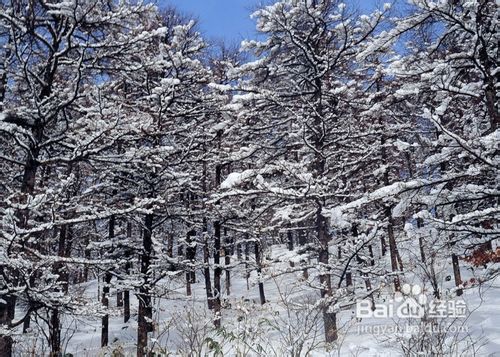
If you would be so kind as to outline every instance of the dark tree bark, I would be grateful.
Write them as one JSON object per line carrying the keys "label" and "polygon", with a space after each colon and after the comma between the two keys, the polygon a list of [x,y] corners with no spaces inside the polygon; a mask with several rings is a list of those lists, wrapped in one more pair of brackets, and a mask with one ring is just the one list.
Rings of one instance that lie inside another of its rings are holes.
{"label": "dark tree bark", "polygon": [[50,346],[51,350],[50,355],[52,357],[56,357],[60,356],[61,352],[61,333],[60,314],[59,309],[56,308],[51,310],[51,313],[49,327],[49,334]]}
{"label": "dark tree bark", "polygon": [[[124,323],[128,322],[130,318],[130,292],[127,288],[123,293],[123,305]],[[127,261],[125,265],[125,273],[128,275],[132,267],[130,249],[127,248],[125,252],[126,257]],[[127,221],[126,230],[127,241],[129,245],[132,235],[132,224]]]}
{"label": "dark tree bark", "polygon": [[147,353],[148,337],[148,332],[152,329],[151,322],[152,317],[151,294],[151,288],[150,270],[152,254],[152,238],[153,216],[152,214],[147,214],[144,221],[143,240],[141,263],[141,273],[143,282],[139,289],[138,298],[139,302],[138,317],[138,328],[137,351],[137,357],[145,357]]}
{"label": "dark tree bark", "polygon": [[203,243],[204,266],[204,275],[205,287],[207,298],[207,304],[209,309],[212,310],[213,308],[213,295],[211,281],[209,259],[209,248],[208,235],[206,229],[206,224],[205,222],[203,233],[204,245]]}
{"label": "dark tree bark", "polygon": [[196,237],[196,230],[191,230],[187,233],[186,240],[186,258],[191,266],[187,269],[187,273],[186,277],[190,284],[196,283],[196,272],[194,266],[196,254],[196,241],[192,238]]}
{"label": "dark tree bark", "polygon": [[[321,298],[326,299],[332,296],[332,291],[331,276],[329,272],[329,235],[327,231],[326,220],[321,213],[321,205],[319,205],[316,214],[316,230],[320,246],[318,261],[322,270],[320,277],[321,291],[320,289]],[[330,311],[330,303],[325,302],[323,308],[323,317],[325,337],[325,342],[330,343],[336,341],[338,337],[336,318],[336,314]]]}
{"label": "dark tree bark", "polygon": [[117,295],[116,306],[119,307],[123,307],[123,291],[117,291]]}
{"label": "dark tree bark", "polygon": [[388,222],[387,230],[389,239],[389,245],[390,253],[391,267],[392,271],[395,275],[394,276],[394,286],[396,291],[400,291],[400,282],[398,274],[397,276],[398,266],[398,260],[397,256],[398,254],[395,237],[393,227],[394,227],[391,209],[390,207],[386,207],[385,209]]}
{"label": "dark tree bark", "polygon": [[352,287],[353,285],[352,273],[351,269],[347,269],[346,274],[346,286],[348,287]]}
{"label": "dark tree bark", "polygon": [[375,262],[373,250],[373,246],[370,244],[368,245],[368,249],[370,260],[370,265],[373,266],[375,265]]}
{"label": "dark tree bark", "polygon": [[[104,278],[104,285],[102,291],[102,295],[101,302],[104,308],[108,310],[109,304],[109,300],[110,284],[112,276],[110,272],[106,270]],[[102,318],[101,325],[101,347],[104,347],[108,345],[109,337],[109,314],[106,313]],[[109,220],[108,235],[108,239],[111,241],[115,238],[115,216],[111,216]]]}
{"label": "dark tree bark", "polygon": [[[61,351],[61,333],[60,312],[58,308],[52,308],[51,313],[49,327],[49,342],[51,350],[51,356],[58,356]],[[69,252],[67,246],[68,237],[70,229],[65,224],[59,229],[58,252],[58,256],[63,257],[68,256]],[[59,275],[58,281],[61,283],[63,290],[67,292],[68,288],[68,274],[63,269],[62,263],[56,263],[54,267],[54,273]],[[26,320],[29,320],[29,314],[25,317],[25,323],[24,328],[27,329],[30,323],[26,323]]]}
{"label": "dark tree bark", "polygon": [[287,231],[287,247],[289,251],[293,251],[294,249],[294,245],[293,234],[289,226],[289,229]]}
{"label": "dark tree bark", "polygon": [[231,274],[230,270],[231,258],[231,240],[228,236],[227,232],[227,228],[224,228],[224,247],[223,251],[224,253],[225,275],[225,283],[226,293],[229,297],[230,294],[231,286]]}
{"label": "dark tree bark", "polygon": [[[51,350],[51,356],[59,356],[61,349],[61,327],[60,316],[61,314],[58,308],[52,308],[50,312],[49,331],[49,343]],[[71,226],[63,225],[59,230],[58,249],[58,257],[69,257],[71,253],[71,249],[73,236]],[[63,268],[63,264],[59,262],[54,265],[54,273],[58,275],[58,281],[63,292],[67,293],[69,288],[69,274],[67,270]],[[28,313],[25,318],[24,323],[24,328],[28,328],[30,324],[26,324],[26,320],[29,320],[30,314]]]}
{"label": "dark tree bark", "polygon": [[[461,274],[460,270],[458,257],[456,254],[452,253],[452,262],[454,277],[455,282],[455,286],[458,287],[462,284]],[[456,292],[457,296],[461,296],[463,294],[463,290],[460,288],[456,290]]]}
{"label": "dark tree bark", "polygon": [[262,281],[262,259],[260,246],[260,242],[256,240],[254,243],[254,249],[255,257],[257,268],[258,280],[258,284],[260,303],[262,305],[266,303],[265,293],[264,289],[264,285]]}
{"label": "dark tree bark", "polygon": [[222,269],[220,263],[221,237],[221,226],[219,221],[214,221],[214,251],[213,255],[214,261],[214,299],[213,306],[215,315],[214,324],[216,328],[220,328],[221,324],[221,281]]}
{"label": "dark tree bark", "polygon": [[[13,320],[14,317],[12,313],[13,309],[9,308],[12,306],[15,306],[15,297],[9,295],[5,296],[1,296],[5,303],[0,303],[0,323],[7,323]],[[0,356],[5,356],[7,357],[12,356],[12,346],[13,340],[11,336],[3,335],[0,339]]]}
{"label": "dark tree bark", "polygon": [[[101,325],[101,347],[104,347],[108,345],[109,337],[109,314],[106,313],[102,318]],[[101,302],[104,308],[108,309],[109,305],[109,293],[110,289],[109,285],[111,281],[111,274],[108,272],[106,272],[104,278],[104,285],[102,291],[102,295]]]}
{"label": "dark tree bark", "polygon": [[243,249],[241,241],[240,243],[239,241],[236,245],[236,250],[237,258],[240,262],[242,259],[243,253]]}
{"label": "dark tree bark", "polygon": [[[290,228],[287,231],[287,247],[289,251],[293,251],[294,249],[294,244],[293,233]],[[295,263],[292,261],[289,262],[291,268],[295,266]]]}
{"label": "dark tree bark", "polygon": [[[420,236],[419,239],[419,246],[421,258],[422,263],[426,264],[425,250],[425,246],[424,242],[423,237]],[[423,219],[421,218],[417,218],[417,226],[418,228],[422,228],[423,226]]]}
{"label": "dark tree bark", "polygon": [[194,263],[195,251],[192,246],[192,236],[196,234],[193,230],[187,232],[185,242],[185,257],[187,261],[187,265],[185,269],[186,287],[186,295],[191,297],[192,293],[192,289],[191,284],[195,282],[195,277],[194,266],[193,268]]}
{"label": "dark tree bark", "polygon": [[250,245],[248,234],[246,234],[245,237],[245,273],[247,292],[249,289],[249,281],[250,275],[249,262],[250,248],[249,243]]}

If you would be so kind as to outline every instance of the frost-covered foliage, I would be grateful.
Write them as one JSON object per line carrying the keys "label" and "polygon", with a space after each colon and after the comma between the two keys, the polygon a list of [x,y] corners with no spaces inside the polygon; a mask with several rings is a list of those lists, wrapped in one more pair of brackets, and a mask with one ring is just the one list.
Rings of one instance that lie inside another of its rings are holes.
{"label": "frost-covered foliage", "polygon": [[[367,16],[336,0],[278,0],[253,12],[259,39],[242,41],[240,49],[207,43],[197,31],[197,24],[171,8],[162,11],[149,3],[93,0],[52,2],[37,0],[0,2],[0,352],[2,356],[78,351],[70,340],[90,326],[99,333],[102,350],[119,355],[120,348],[143,357],[154,352],[275,355],[338,352],[358,320],[352,317],[357,300],[368,299],[373,305],[406,291],[407,283],[421,283],[437,300],[460,295],[497,277],[499,261],[500,134],[498,108],[498,8],[494,0],[456,1],[413,0],[393,13],[389,3]],[[400,347],[402,353],[467,353],[478,348],[478,337],[463,349],[458,336],[426,334],[425,326],[452,326],[456,321],[436,321],[426,316],[418,330],[407,336],[385,336],[389,344]],[[117,345],[133,331],[133,347]],[[123,318],[122,332],[112,331]]]}

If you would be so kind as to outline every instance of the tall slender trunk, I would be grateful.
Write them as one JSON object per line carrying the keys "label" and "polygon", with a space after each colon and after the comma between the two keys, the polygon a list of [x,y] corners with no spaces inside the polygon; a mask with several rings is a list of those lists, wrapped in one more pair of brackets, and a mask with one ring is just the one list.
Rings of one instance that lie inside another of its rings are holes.
{"label": "tall slender trunk", "polygon": [[186,258],[189,262],[190,266],[187,270],[187,275],[186,277],[190,284],[196,283],[196,271],[194,266],[195,264],[196,251],[197,247],[194,237],[196,237],[196,230],[191,230],[187,233],[186,242]]}
{"label": "tall slender trunk", "polygon": [[433,294],[436,299],[440,299],[441,298],[439,289],[439,285],[437,277],[434,266],[434,259],[431,255],[430,264],[430,276],[431,284],[433,288]]}
{"label": "tall slender trunk", "polygon": [[[109,300],[110,284],[112,276],[110,272],[106,270],[104,278],[104,284],[102,292],[102,297],[101,302],[105,310],[109,309]],[[106,311],[106,313],[102,318],[101,325],[101,347],[107,346],[109,339],[109,315]],[[116,216],[112,215],[109,220],[108,235],[108,239],[113,242],[115,235],[115,217]]]}
{"label": "tall slender trunk", "polygon": [[[169,258],[173,258],[173,250],[174,240],[174,236],[172,233],[168,233],[167,236],[167,257]],[[176,270],[175,264],[171,263],[169,265],[169,270],[172,271]]]}
{"label": "tall slender trunk", "polygon": [[221,325],[221,276],[222,270],[220,264],[221,235],[221,227],[219,221],[214,221],[214,251],[213,255],[214,261],[214,302],[213,304],[215,316],[214,323],[215,327],[219,328]]}
{"label": "tall slender trunk", "polygon": [[[50,356],[58,356],[61,351],[61,333],[60,312],[57,307],[51,309],[50,313],[49,330],[49,343],[51,351]],[[66,256],[66,249],[68,229],[66,225],[64,225],[59,229],[58,250],[58,256],[62,257]],[[68,286],[68,277],[62,268],[62,263],[57,262],[54,266],[54,273],[58,275],[58,280],[61,284],[63,289],[67,292]],[[29,315],[25,318],[24,331],[29,327]]]}
{"label": "tall slender trunk", "polygon": [[330,343],[336,341],[338,337],[336,318],[336,314],[330,310],[331,302],[327,301],[332,295],[332,291],[331,276],[329,272],[329,235],[327,231],[326,220],[321,213],[321,205],[318,205],[316,216],[316,230],[318,238],[320,244],[320,248],[318,260],[320,265],[321,272],[319,277],[321,286],[321,298],[325,300],[323,304],[323,317],[325,337],[325,342]]}
{"label": "tall slender trunk", "polygon": [[192,285],[195,281],[194,270],[194,258],[195,254],[192,247],[192,237],[196,233],[192,230],[187,232],[185,242],[185,249],[184,247],[185,255],[185,259],[187,262],[185,270],[186,288],[186,295],[191,297],[192,293]]}
{"label": "tall slender trunk", "polygon": [[287,233],[287,248],[289,251],[293,251],[294,249],[294,243],[292,231],[291,230],[289,226],[286,235]]}
{"label": "tall slender trunk", "polygon": [[400,284],[399,275],[397,275],[398,267],[398,260],[397,255],[398,255],[395,237],[393,227],[393,221],[391,209],[390,207],[386,207],[386,216],[388,220],[388,224],[387,229],[389,240],[390,256],[392,273],[393,271],[394,275],[394,286],[396,291],[400,291]]}
{"label": "tall slender trunk", "polygon": [[238,261],[241,261],[243,256],[243,249],[241,241],[240,243],[239,241],[236,245],[236,252]]}
{"label": "tall slender trunk", "polygon": [[[455,286],[458,287],[462,285],[461,273],[460,270],[458,256],[455,254],[453,252],[451,256],[452,260],[453,272],[454,274]],[[457,296],[461,296],[463,294],[463,290],[460,288],[456,290],[456,292]]]}
{"label": "tall slender trunk", "polygon": [[[395,238],[394,231],[394,220],[392,215],[392,211],[390,206],[385,206],[385,214],[387,221],[387,232],[389,240],[389,247],[391,264],[391,268],[394,275],[394,286],[396,291],[400,291],[400,283],[399,276],[396,272],[398,271],[398,259],[399,257],[401,271],[402,269],[402,263],[400,259]],[[385,146],[387,138],[382,134],[381,141],[381,157],[383,162],[387,162],[387,154]],[[386,187],[390,184],[389,173],[389,168],[387,168],[383,175],[383,182]],[[379,122],[382,123],[382,120]]]}
{"label": "tall slender trunk", "polygon": [[[130,291],[126,288],[123,293],[123,309],[124,323],[128,322],[130,318]],[[125,252],[126,261],[125,266],[125,274],[128,275],[132,266],[131,261],[130,263],[131,253],[128,247]],[[131,244],[132,230],[132,224],[127,220],[126,227],[127,244]]]}
{"label": "tall slender trunk", "polygon": [[51,310],[49,326],[49,330],[50,350],[51,348],[50,357],[56,357],[60,356],[61,352],[61,331],[60,314],[59,309],[55,308]]}
{"label": "tall slender trunk", "polygon": [[[346,286],[349,288],[353,286],[352,268],[349,265],[346,270]],[[353,246],[356,246],[356,241],[358,236],[358,232],[357,227],[354,223],[352,229],[352,234]],[[358,254],[356,254],[356,256],[358,263],[360,263]]]}
{"label": "tall slender trunk", "polygon": [[[111,274],[106,270],[104,277],[104,285],[102,291],[102,296],[101,300],[102,306],[107,310],[109,306],[109,295],[110,287],[109,287],[111,280]],[[102,317],[101,324],[101,347],[104,347],[108,345],[109,337],[109,314],[107,313]]]}
{"label": "tall slender trunk", "polygon": [[123,291],[119,290],[118,290],[116,294],[116,306],[119,307],[123,307]]}
{"label": "tall slender trunk", "polygon": [[368,249],[370,260],[370,266],[374,266],[375,265],[375,261],[374,257],[373,248],[372,244],[370,244],[368,245]]}
{"label": "tall slender trunk", "polygon": [[[120,282],[117,282],[118,287],[117,285],[116,298],[116,306],[119,307],[123,307],[123,297],[124,297],[122,288]],[[118,276],[117,274],[117,280],[122,280],[122,279],[119,274]]]}
{"label": "tall slender trunk", "polygon": [[148,333],[151,329],[152,310],[151,301],[151,288],[150,270],[152,254],[152,237],[153,215],[148,213],[145,217],[143,235],[143,242],[141,264],[141,274],[143,282],[140,287],[138,297],[139,302],[138,317],[138,328],[137,351],[137,357],[145,357],[147,353],[148,337]]}
{"label": "tall slender trunk", "polygon": [[256,264],[257,266],[258,284],[260,303],[262,305],[266,303],[264,288],[264,285],[262,279],[262,259],[260,245],[260,241],[256,240],[254,244],[254,249]]}
{"label": "tall slender trunk", "polygon": [[9,59],[11,55],[11,49],[10,44],[11,46],[12,41],[10,33],[7,42],[7,46],[4,46],[4,53],[5,55],[2,62],[2,67],[0,70],[0,112],[2,112],[4,107],[3,104],[5,97],[6,89],[8,84],[7,71]]}
{"label": "tall slender trunk", "polygon": [[[6,302],[0,303],[0,323],[4,324],[8,323],[14,319],[12,312],[14,310],[9,307],[15,306],[15,297],[10,295],[3,295],[2,300]],[[7,357],[12,356],[12,348],[13,340],[11,336],[7,335],[1,335],[0,342],[0,356],[4,356]]]}
{"label": "tall slender trunk", "polygon": [[347,287],[351,287],[353,286],[352,271],[349,267],[346,271],[346,285]]}
{"label": "tall slender trunk", "polygon": [[231,273],[230,269],[231,259],[231,240],[228,236],[227,232],[227,228],[224,228],[224,247],[223,251],[224,253],[225,275],[225,283],[226,293],[229,297],[230,294],[231,286]]}
{"label": "tall slender trunk", "polygon": [[203,235],[203,245],[204,267],[204,275],[205,287],[207,298],[207,304],[209,309],[212,310],[213,308],[213,295],[211,281],[210,272],[209,251],[209,247],[208,236],[206,226],[206,222],[204,222]]}
{"label": "tall slender trunk", "polygon": [[245,275],[247,291],[249,290],[249,281],[250,275],[249,262],[250,248],[249,243],[250,245],[248,234],[245,234]]}
{"label": "tall slender trunk", "polygon": [[[300,246],[304,246],[305,245],[307,241],[306,237],[306,233],[304,229],[300,229],[298,233],[298,243]],[[302,275],[305,280],[306,280],[309,278],[308,269],[306,268],[305,267],[302,271]],[[301,265],[303,263],[305,264],[306,262],[305,261],[301,261]]]}
{"label": "tall slender trunk", "polygon": [[[287,247],[289,251],[293,251],[294,249],[294,245],[293,234],[290,228],[289,226],[287,232]],[[289,262],[290,267],[294,267],[295,265],[296,264],[292,261]]]}
{"label": "tall slender trunk", "polygon": [[[424,240],[422,236],[420,236],[419,239],[419,247],[421,259],[421,262],[425,264],[426,263],[425,248],[425,244]],[[423,219],[421,218],[417,218],[417,228],[422,228],[423,226]]]}

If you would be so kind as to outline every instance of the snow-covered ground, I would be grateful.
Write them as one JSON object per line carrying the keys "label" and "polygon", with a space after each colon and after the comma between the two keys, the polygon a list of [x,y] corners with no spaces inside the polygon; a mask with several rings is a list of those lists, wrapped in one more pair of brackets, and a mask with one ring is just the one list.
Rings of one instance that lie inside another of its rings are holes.
{"label": "snow-covered ground", "polygon": [[[315,273],[311,268],[309,279],[304,279],[300,270],[278,275],[290,265],[287,261],[264,268],[264,284],[267,303],[260,306],[256,272],[251,273],[247,290],[244,263],[233,269],[231,279],[231,295],[225,295],[224,274],[222,278],[223,290],[222,330],[215,331],[212,324],[213,314],[207,307],[203,277],[200,273],[196,282],[192,287],[192,297],[186,297],[184,274],[161,281],[167,293],[163,298],[154,298],[155,316],[155,331],[150,336],[151,345],[158,354],[183,356],[198,355],[202,352],[212,356],[218,349],[228,356],[244,355],[280,356],[285,355],[310,356],[404,356],[404,348],[422,343],[445,343],[455,355],[500,356],[500,278],[473,288],[465,289],[463,297],[467,307],[466,317],[439,319],[439,331],[429,335],[416,335],[420,319],[405,319],[395,316],[384,318],[377,317],[357,318],[355,304],[342,304],[338,313],[339,341],[332,345],[324,345],[323,340],[322,315],[316,304],[320,294],[315,287]],[[77,356],[111,355],[112,351],[120,351],[127,356],[135,356],[137,332],[137,299],[131,294],[131,320],[124,324],[121,308],[116,308],[116,296],[113,290],[110,302],[109,348],[102,350],[100,346],[100,319],[64,316],[63,337],[65,352]],[[375,303],[387,306],[395,305],[392,285],[373,281],[374,287],[382,285],[374,294]],[[432,300],[432,290],[419,278],[418,267],[407,267],[407,271],[401,281],[424,287],[421,294]],[[19,355],[25,355],[38,335],[39,348],[43,339],[35,327],[30,335],[21,336],[16,346]],[[442,288],[443,296],[448,295],[450,300],[456,300],[452,282],[446,279],[449,268],[445,263],[437,275],[443,277]],[[95,280],[82,286],[87,296],[97,303],[100,287]],[[284,246],[273,246],[269,258],[293,256],[288,254]],[[364,280],[354,280],[357,290],[364,290]],[[466,279],[471,270],[464,266],[462,270]]]}

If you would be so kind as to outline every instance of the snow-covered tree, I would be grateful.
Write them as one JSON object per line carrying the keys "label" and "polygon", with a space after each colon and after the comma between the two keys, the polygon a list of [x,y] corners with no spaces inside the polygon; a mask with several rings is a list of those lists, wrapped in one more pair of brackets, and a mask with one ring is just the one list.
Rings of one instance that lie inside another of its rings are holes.
{"label": "snow-covered tree", "polygon": [[[62,265],[95,264],[92,260],[85,261],[67,255],[71,251],[69,233],[75,226],[112,215],[105,202],[95,205],[91,197],[94,184],[107,184],[94,176],[91,159],[111,147],[127,128],[128,119],[121,113],[113,95],[115,84],[121,75],[144,65],[137,54],[145,50],[149,42],[164,33],[151,22],[155,17],[155,8],[150,5],[96,1],[73,2],[14,1],[1,3],[0,22],[3,45],[1,134],[2,164],[10,167],[2,173],[2,229],[1,233],[2,279],[1,322],[3,326],[0,349],[4,355],[12,354],[11,328],[29,319],[31,313],[41,309],[56,310],[62,307],[69,310],[84,303],[78,296],[66,294],[62,274]],[[20,297],[27,302],[27,315],[14,322],[16,302]],[[55,341],[51,351],[56,354],[60,348]],[[86,175],[78,180],[77,175]]]}
{"label": "snow-covered tree", "polygon": [[357,96],[363,93],[365,82],[359,78],[357,56],[383,19],[383,12],[376,12],[370,16],[354,17],[342,2],[331,1],[279,1],[254,13],[259,31],[266,35],[265,40],[244,42],[243,49],[253,51],[258,59],[235,70],[241,79],[230,107],[238,113],[238,131],[241,143],[234,155],[243,171],[231,173],[221,186],[229,190],[219,198],[240,197],[237,204],[247,211],[238,213],[240,217],[249,216],[247,221],[255,235],[257,225],[260,231],[309,231],[314,237],[308,249],[315,252],[319,282],[315,286],[321,292],[326,342],[333,342],[337,337],[334,307],[343,297],[341,291],[333,288],[331,273],[336,269],[345,270],[335,263],[329,252],[333,244],[341,245],[334,233],[346,228],[343,222],[328,221],[326,209],[356,195],[351,190],[362,167],[357,162],[362,158],[371,154],[369,125],[359,116],[361,100]]}
{"label": "snow-covered tree", "polygon": [[[433,29],[433,35],[426,40],[413,33],[407,43],[408,53],[392,61],[388,71],[399,83],[393,95],[407,103],[402,110],[412,116],[422,129],[419,143],[424,157],[419,161],[421,183],[400,198],[413,204],[419,224],[413,223],[412,233],[437,231],[437,237],[429,242],[433,253],[443,250],[451,254],[456,286],[462,286],[458,257],[474,260],[475,253],[481,256],[485,266],[498,261],[498,253],[492,249],[492,244],[498,237],[498,208],[499,170],[498,148],[499,138],[498,125],[499,121],[497,92],[498,80],[497,70],[498,66],[498,10],[494,1],[458,1],[452,2],[414,1],[413,13],[401,21],[399,26],[386,36],[400,36],[409,29]],[[494,269],[484,273],[484,277],[499,273]]]}

